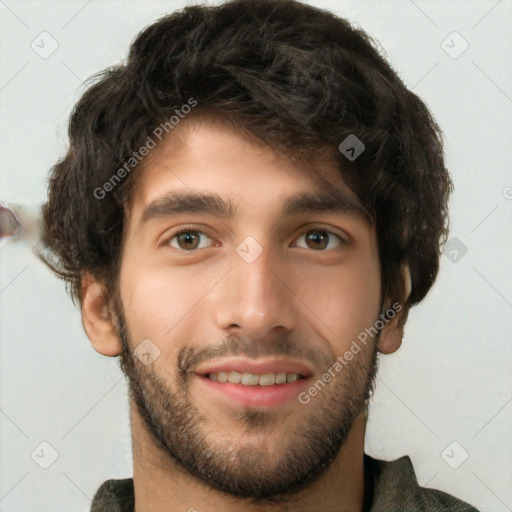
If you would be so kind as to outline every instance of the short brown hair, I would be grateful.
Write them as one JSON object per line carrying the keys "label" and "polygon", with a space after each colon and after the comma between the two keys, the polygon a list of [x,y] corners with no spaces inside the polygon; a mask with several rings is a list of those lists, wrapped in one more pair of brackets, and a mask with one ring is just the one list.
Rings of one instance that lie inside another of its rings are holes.
{"label": "short brown hair", "polygon": [[[382,278],[382,296],[404,303],[404,322],[409,307],[422,300],[434,282],[438,272],[441,245],[446,241],[448,226],[447,202],[453,185],[444,163],[441,131],[421,98],[407,89],[369,35],[330,12],[291,0],[231,0],[219,6],[190,6],[166,16],[144,29],[133,42],[126,62],[102,71],[77,103],[69,121],[69,151],[51,170],[48,201],[43,207],[42,258],[61,277],[67,280],[73,300],[80,299],[81,273],[88,270],[111,287],[117,276],[125,218],[123,212],[135,179],[135,173],[127,175],[119,185],[100,200],[93,194],[142,146],[156,126],[166,121],[192,97],[199,103],[190,116],[213,115],[258,140],[286,153],[297,151],[313,155],[326,146],[339,163],[340,173],[376,223]],[[355,134],[366,147],[353,163],[336,148],[350,134]],[[406,262],[410,268],[413,290],[406,303],[401,268]]]}

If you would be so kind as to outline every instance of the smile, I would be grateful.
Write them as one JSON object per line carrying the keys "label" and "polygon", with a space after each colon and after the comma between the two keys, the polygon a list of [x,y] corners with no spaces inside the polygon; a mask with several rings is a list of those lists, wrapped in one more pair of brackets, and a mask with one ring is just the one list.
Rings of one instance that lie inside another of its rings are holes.
{"label": "smile", "polygon": [[303,378],[297,373],[288,373],[284,372],[259,374],[255,373],[241,373],[237,371],[228,372],[222,371],[220,372],[213,372],[205,375],[211,380],[221,383],[226,383],[241,384],[247,386],[271,386],[277,384],[282,384],[291,383]]}

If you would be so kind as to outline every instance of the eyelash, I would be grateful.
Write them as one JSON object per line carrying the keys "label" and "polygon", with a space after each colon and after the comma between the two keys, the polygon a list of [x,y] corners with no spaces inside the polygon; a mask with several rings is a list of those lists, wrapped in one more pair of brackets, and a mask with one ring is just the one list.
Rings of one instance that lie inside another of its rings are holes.
{"label": "eyelash", "polygon": [[[205,235],[211,239],[208,234],[192,226],[185,226],[164,241],[163,244],[169,246],[171,241],[176,238],[181,234],[193,232],[201,235]],[[312,227],[303,232],[300,236],[303,236],[312,231],[317,231],[321,233],[331,235],[335,237],[339,240],[339,244],[335,247],[339,247],[348,243],[347,241],[337,234],[322,228],[318,228]],[[201,250],[198,248],[189,251],[175,247],[171,247],[177,250],[182,253],[187,254]],[[329,252],[329,249],[322,249],[314,252]]]}

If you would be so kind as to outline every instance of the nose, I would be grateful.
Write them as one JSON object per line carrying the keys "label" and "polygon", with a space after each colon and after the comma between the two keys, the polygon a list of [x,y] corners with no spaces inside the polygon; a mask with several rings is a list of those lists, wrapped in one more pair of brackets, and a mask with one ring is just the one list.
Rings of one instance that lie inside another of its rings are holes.
{"label": "nose", "polygon": [[270,337],[278,331],[291,331],[295,326],[297,311],[298,299],[294,293],[292,279],[292,271],[278,261],[276,257],[272,258],[271,249],[264,247],[262,252],[254,261],[248,262],[238,254],[234,254],[232,260],[232,269],[221,282],[215,298],[216,302],[214,306],[217,324],[220,329],[232,333],[236,331],[248,338],[254,340],[262,340]]}

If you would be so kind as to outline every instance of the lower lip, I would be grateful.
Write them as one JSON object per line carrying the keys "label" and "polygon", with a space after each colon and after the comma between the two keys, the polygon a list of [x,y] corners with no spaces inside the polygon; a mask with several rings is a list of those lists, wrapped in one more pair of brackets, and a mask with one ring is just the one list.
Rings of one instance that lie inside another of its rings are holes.
{"label": "lower lip", "polygon": [[300,379],[291,383],[276,384],[269,386],[262,386],[258,385],[254,386],[231,383],[220,383],[203,376],[199,376],[202,382],[214,392],[219,393],[246,406],[269,408],[280,406],[297,398],[298,394],[306,387],[309,379]]}

